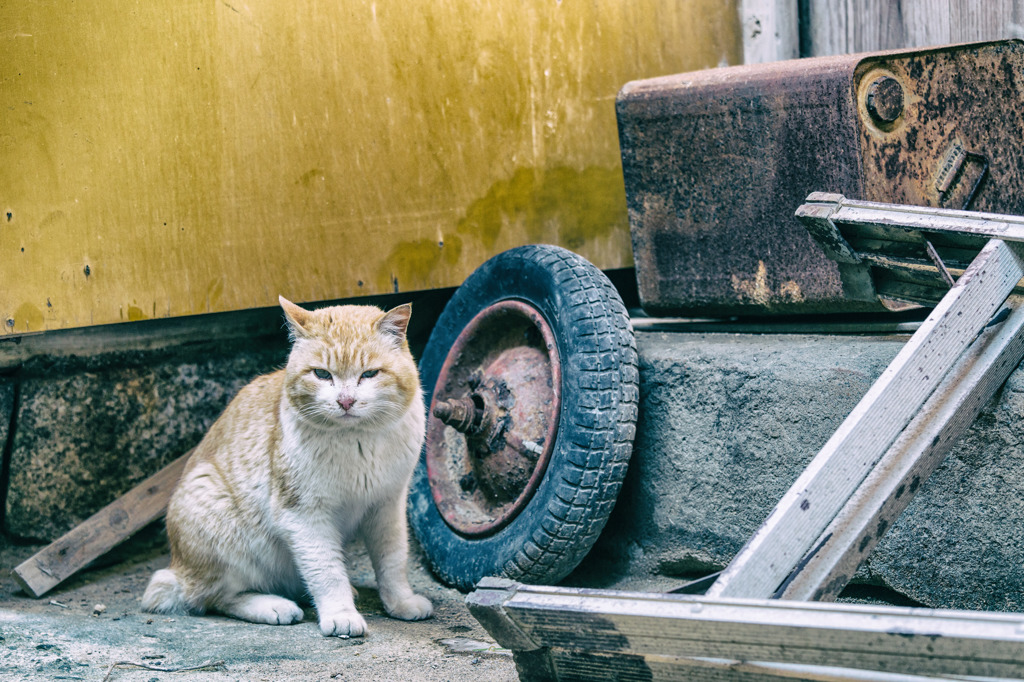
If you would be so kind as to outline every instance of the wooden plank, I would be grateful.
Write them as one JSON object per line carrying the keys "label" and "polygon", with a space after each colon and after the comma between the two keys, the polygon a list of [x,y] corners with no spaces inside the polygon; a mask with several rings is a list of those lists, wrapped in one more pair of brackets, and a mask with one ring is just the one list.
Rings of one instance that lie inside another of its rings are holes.
{"label": "wooden plank", "polygon": [[814,544],[818,551],[806,559],[787,581],[781,598],[801,600],[834,600],[839,593],[953,446],[1024,356],[1024,307],[1020,298],[1012,298],[1010,305],[1012,311],[1004,321],[985,330],[960,359],[922,409],[872,471],[847,504]]}
{"label": "wooden plank", "polygon": [[993,316],[1024,273],[1024,246],[993,238],[958,280],[789,490],[707,593],[715,597],[771,597],[803,558],[870,471],[924,403],[951,366]]}
{"label": "wooden plank", "polygon": [[[653,657],[747,662],[776,672],[788,666],[815,666],[908,675],[965,675],[1024,678],[1024,615],[1014,614],[750,599],[728,599],[519,585],[485,579],[466,600],[475,616],[484,608],[499,614],[533,642],[554,649],[620,656],[635,664],[637,674]],[[515,641],[504,642],[502,631],[485,626],[500,644],[516,650]],[[844,679],[882,679],[852,674]]]}
{"label": "wooden plank", "polygon": [[876,276],[875,281],[875,291],[878,298],[929,306],[937,305],[947,290],[943,290],[933,286],[928,286],[907,282],[888,276],[888,273],[883,273]]}
{"label": "wooden plank", "polygon": [[[1024,235],[1024,217],[855,201],[836,194],[812,193],[796,214],[829,257],[839,262],[869,266],[875,294],[880,297],[934,306],[945,294],[949,285],[927,254],[930,242],[952,275],[959,276],[992,235],[1008,235],[1015,238]],[[950,226],[971,230],[972,234],[947,230]],[[1024,280],[1018,284],[1016,291],[1024,293]]]}
{"label": "wooden plank", "polygon": [[[850,238],[849,243],[853,250],[859,254],[876,254],[899,258],[922,259],[926,248],[923,241],[919,243],[900,242],[871,239]],[[972,248],[963,248],[944,246],[936,239],[933,244],[939,255],[948,267],[955,267],[966,268],[984,245],[987,239],[981,239],[979,243]]]}
{"label": "wooden plank", "polygon": [[743,63],[748,64],[771,62],[799,58],[799,39],[798,0],[741,0],[740,7],[741,28],[743,32]]}
{"label": "wooden plank", "polygon": [[[909,258],[896,258],[880,254],[869,254],[865,253],[860,255],[863,261],[874,267],[885,269],[890,274],[901,280],[925,286],[933,286],[939,289],[944,293],[950,289],[951,285],[945,280],[933,263]],[[950,271],[958,278],[966,268],[954,268]]]}
{"label": "wooden plank", "polygon": [[878,334],[911,334],[920,327],[921,322],[916,320],[887,319],[883,317],[861,320],[838,320],[833,318],[823,319],[808,318],[782,321],[769,318],[759,320],[737,319],[664,318],[631,317],[630,323],[634,331],[643,332],[663,331],[668,332],[704,333],[753,334],[848,334],[855,335]]}
{"label": "wooden plank", "polygon": [[796,215],[816,237],[818,228],[813,224],[827,221],[844,233],[848,230],[873,231],[868,234],[875,238],[883,237],[896,241],[907,241],[901,234],[914,231],[968,235],[1012,241],[1024,241],[1024,217],[1000,214],[890,204],[852,200],[834,194],[812,193],[805,204],[797,209]]}
{"label": "wooden plank", "polygon": [[[550,661],[541,675],[523,674],[522,655],[517,657],[517,667],[523,680],[556,679],[579,681],[614,680],[675,680],[679,682],[791,682],[795,680],[811,680],[815,682],[919,682],[934,681],[937,677],[884,672],[875,670],[863,671],[848,668],[757,662],[723,658],[675,657],[654,654],[630,655],[597,653],[553,648],[545,651]],[[970,679],[976,682],[995,682],[1009,678],[944,678],[943,679]]]}
{"label": "wooden plank", "polygon": [[805,1],[802,5],[809,43],[804,56],[818,56],[926,46],[1024,36],[1024,6],[1013,0],[858,0],[836,0],[828,2]]}
{"label": "wooden plank", "polygon": [[[877,254],[859,253],[862,261],[874,267],[873,282],[876,294],[882,297],[894,295],[893,282],[911,285],[920,288],[918,293],[911,295],[909,288],[906,293],[910,300],[927,305],[934,305],[949,291],[950,285],[933,264],[912,259],[891,257]],[[967,268],[947,263],[947,270],[955,279],[960,277]],[[1013,293],[1020,295],[1024,294],[1024,278],[1013,288]]]}
{"label": "wooden plank", "polygon": [[[544,672],[557,671],[546,675],[524,675],[520,663],[522,656],[517,657],[517,666],[523,680],[555,679],[592,682],[599,680],[671,680],[681,682],[791,682],[795,680],[821,682],[934,682],[938,677],[870,670],[866,671],[848,668],[759,662],[724,658],[674,657],[655,654],[631,655],[594,653],[554,648],[546,651],[551,661]],[[940,679],[971,680],[975,682],[1008,682],[1013,678],[944,677]]]}
{"label": "wooden plank", "polygon": [[950,42],[939,37],[948,33],[948,18],[942,10],[948,4],[948,0],[928,0],[929,4],[935,11],[931,21],[921,26],[915,23],[908,27],[906,13],[909,6],[915,3],[911,0],[839,0],[834,2],[808,2],[804,5],[808,15],[803,19],[809,23],[810,47],[810,56],[842,54],[917,46],[924,40],[923,30],[928,28],[928,40],[940,43]]}
{"label": "wooden plank", "polygon": [[962,0],[951,3],[950,24],[953,28],[952,42],[962,42],[1009,38],[1024,38],[1024,5],[1018,0],[986,0],[982,3],[975,0]]}
{"label": "wooden plank", "polygon": [[13,572],[14,578],[25,592],[35,597],[41,597],[54,587],[149,523],[165,513],[170,496],[192,452],[190,451],[148,478],[15,568]]}

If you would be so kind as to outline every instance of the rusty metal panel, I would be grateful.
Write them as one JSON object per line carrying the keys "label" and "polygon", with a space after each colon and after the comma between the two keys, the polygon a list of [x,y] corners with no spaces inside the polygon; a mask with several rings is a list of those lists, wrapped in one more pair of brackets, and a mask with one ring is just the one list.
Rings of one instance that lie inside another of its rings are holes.
{"label": "rusty metal panel", "polygon": [[[870,201],[1014,214],[1024,214],[1024,146],[1020,143],[1024,134],[1024,43],[1014,41],[867,58],[858,63],[855,73],[861,152],[864,163],[864,199]],[[872,108],[872,93],[885,86],[893,92],[888,116],[882,116]]]}
{"label": "rusty metal panel", "polygon": [[642,305],[653,314],[737,314],[851,312],[884,310],[863,270],[829,260],[792,214],[811,191],[826,191],[872,201],[975,209],[1003,213],[1024,213],[1024,159],[1019,141],[1024,130],[1023,45],[1019,40],[867,55],[847,55],[712,70],[628,83],[620,93],[617,105],[629,215]]}

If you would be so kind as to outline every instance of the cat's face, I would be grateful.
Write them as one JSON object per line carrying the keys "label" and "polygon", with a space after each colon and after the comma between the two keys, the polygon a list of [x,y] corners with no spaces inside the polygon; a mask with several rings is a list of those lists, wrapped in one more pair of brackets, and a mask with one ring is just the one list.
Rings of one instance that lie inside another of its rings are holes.
{"label": "cat's face", "polygon": [[406,331],[411,310],[409,305],[400,306],[386,313],[373,306],[335,306],[308,312],[282,298],[281,302],[294,340],[286,370],[286,391],[289,403],[298,418],[305,423],[321,428],[356,428],[369,429],[387,426],[405,414],[419,389],[418,373],[406,342]]}

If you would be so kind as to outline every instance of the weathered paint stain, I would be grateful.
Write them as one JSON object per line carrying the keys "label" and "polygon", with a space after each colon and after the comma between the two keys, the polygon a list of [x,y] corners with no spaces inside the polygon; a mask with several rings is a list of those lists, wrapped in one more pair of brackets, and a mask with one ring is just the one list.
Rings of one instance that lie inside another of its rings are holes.
{"label": "weathered paint stain", "polygon": [[452,232],[444,233],[440,239],[424,238],[394,246],[377,274],[378,285],[385,283],[395,286],[395,273],[402,273],[402,291],[437,286],[439,272],[456,264],[465,250],[492,255],[499,247],[503,235],[513,235],[521,243],[554,243],[576,250],[588,243],[600,242],[627,228],[624,189],[619,168],[588,168],[581,171],[562,166],[547,170],[520,168],[509,178],[492,185],[483,197],[471,204]]}
{"label": "weathered paint stain", "polygon": [[[43,322],[50,328],[117,322],[127,301],[158,301],[160,317],[275,305],[277,291],[296,290],[324,299],[387,294],[397,281],[401,291],[457,285],[493,252],[468,224],[462,233],[459,220],[479,218],[496,251],[532,241],[551,241],[576,250],[602,268],[625,267],[632,259],[617,183],[619,153],[614,107],[615,93],[628,80],[712,66],[741,58],[737,3],[714,0],[597,0],[587,3],[497,0],[430,4],[413,13],[394,0],[338,6],[313,2],[265,3],[235,10],[222,3],[176,3],[154,0],[120,19],[87,2],[59,7],[35,3],[0,4],[0,21],[38,37],[30,41],[0,39],[0,59],[19,78],[0,81],[0,92],[11,105],[0,110],[0,148],[19,163],[0,166],[0,187],[4,187],[0,257],[18,256],[18,270],[0,285],[0,307],[10,318],[20,302],[51,294],[60,305]],[[511,184],[493,206],[473,205],[503,181]],[[558,216],[551,206],[563,200],[581,206]],[[426,248],[427,237],[445,244]]]}
{"label": "weathered paint stain", "polygon": [[487,249],[493,249],[502,231],[507,229],[524,232],[529,243],[556,243],[576,250],[589,240],[599,240],[627,225],[625,194],[620,168],[591,167],[580,171],[564,166],[547,169],[520,168],[509,179],[494,184],[482,198],[472,203],[456,228],[459,234],[478,240]]}
{"label": "weathered paint stain", "polygon": [[27,302],[19,306],[13,317],[15,322],[14,327],[16,330],[30,332],[43,330],[45,318],[39,307]]}
{"label": "weathered paint stain", "polygon": [[799,302],[804,299],[798,283],[794,280],[786,280],[778,284],[777,290],[769,284],[766,266],[763,260],[759,260],[756,275],[751,279],[743,279],[734,274],[731,277],[733,289],[740,297],[758,305],[769,307],[774,304],[785,302]]}
{"label": "weathered paint stain", "polygon": [[127,319],[130,321],[135,321],[149,319],[147,315],[143,312],[141,308],[135,305],[130,305],[127,309]]}
{"label": "weathered paint stain", "polygon": [[224,282],[223,278],[217,278],[208,284],[206,288],[202,305],[206,311],[212,311],[218,307],[224,292]]}
{"label": "weathered paint stain", "polygon": [[413,290],[419,287],[430,288],[431,278],[439,267],[451,266],[457,263],[462,251],[462,240],[458,235],[450,234],[439,241],[432,238],[427,238],[395,245],[389,253],[377,276],[378,282],[384,281],[397,293],[400,288],[395,273],[402,273],[403,290]]}

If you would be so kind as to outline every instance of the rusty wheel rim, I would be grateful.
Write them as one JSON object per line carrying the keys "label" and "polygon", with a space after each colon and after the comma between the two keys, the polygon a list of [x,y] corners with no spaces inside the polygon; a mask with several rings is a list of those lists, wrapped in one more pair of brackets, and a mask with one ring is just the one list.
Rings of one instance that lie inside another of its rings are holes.
{"label": "rusty wheel rim", "polygon": [[426,467],[433,499],[443,519],[456,532],[467,537],[489,536],[507,525],[526,507],[542,480],[554,446],[561,404],[561,372],[555,336],[542,315],[528,303],[505,299],[480,311],[460,333],[440,370],[431,401],[426,437]]}

